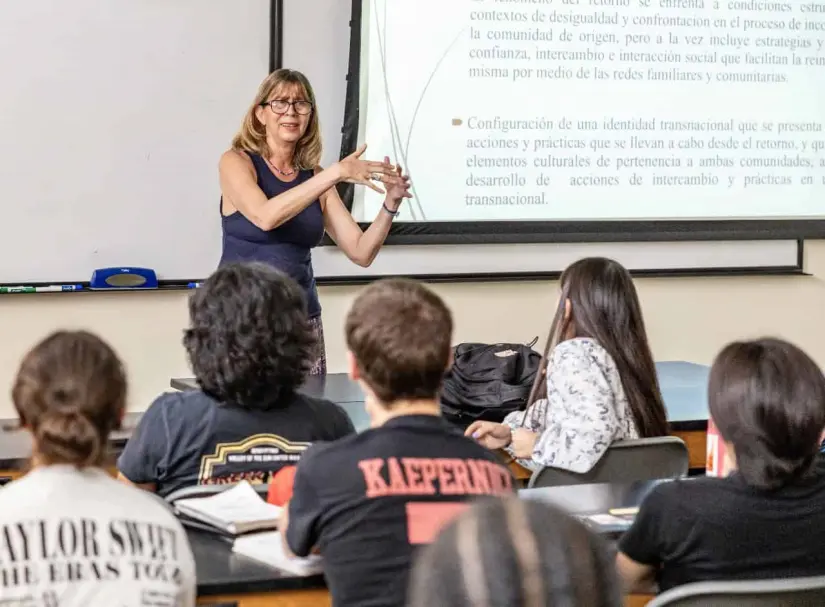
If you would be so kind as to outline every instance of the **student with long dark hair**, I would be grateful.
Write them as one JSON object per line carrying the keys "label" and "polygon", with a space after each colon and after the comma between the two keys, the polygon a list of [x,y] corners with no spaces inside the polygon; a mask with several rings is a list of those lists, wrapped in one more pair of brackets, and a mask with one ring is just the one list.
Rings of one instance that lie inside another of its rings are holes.
{"label": "student with long dark hair", "polygon": [[506,448],[524,466],[534,469],[545,466],[586,473],[595,465],[613,442],[625,439],[661,436],[668,434],[668,424],[652,355],[648,343],[639,300],[630,273],[618,262],[603,258],[586,258],[573,263],[561,275],[561,296],[526,412],[514,412],[506,417],[503,424],[485,421],[472,423],[465,431],[490,449]]}
{"label": "student with long dark hair", "polygon": [[655,580],[662,591],[689,582],[747,580],[825,575],[825,463],[818,447],[825,422],[825,377],[815,362],[797,347],[775,338],[754,341],[733,343],[724,348],[713,363],[709,380],[709,411],[725,444],[735,472],[724,478],[709,477],[672,481],[657,487],[646,497],[631,529],[621,538],[617,560],[619,571],[629,590],[648,590]]}
{"label": "student with long dark hair", "polygon": [[194,607],[196,592],[194,559],[183,527],[159,498],[118,482],[104,470],[109,433],[119,427],[125,411],[127,382],[121,362],[110,346],[88,332],[56,332],[35,346],[23,359],[13,386],[12,399],[22,426],[33,435],[32,471],[0,490],[0,534],[4,539],[0,546],[0,605],[50,605],[64,607],[112,606],[139,607],[149,604]]}
{"label": "student with long dark hair", "polygon": [[572,607],[621,607],[622,597],[613,564],[603,541],[578,521],[552,506],[538,501],[504,498],[481,501],[447,525],[434,543],[419,552],[411,578],[408,607],[553,607],[557,605]]}

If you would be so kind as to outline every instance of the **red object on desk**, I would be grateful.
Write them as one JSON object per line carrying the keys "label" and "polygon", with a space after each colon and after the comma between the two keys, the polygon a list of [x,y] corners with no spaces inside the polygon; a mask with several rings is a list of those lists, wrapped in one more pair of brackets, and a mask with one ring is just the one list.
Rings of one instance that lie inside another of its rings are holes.
{"label": "red object on desk", "polygon": [[282,507],[292,498],[294,479],[296,471],[296,466],[287,466],[278,471],[272,478],[268,487],[267,500],[268,503]]}
{"label": "red object on desk", "polygon": [[730,472],[730,462],[728,461],[725,444],[716,427],[712,419],[709,419],[707,430],[707,450],[706,475],[716,477],[726,477]]}

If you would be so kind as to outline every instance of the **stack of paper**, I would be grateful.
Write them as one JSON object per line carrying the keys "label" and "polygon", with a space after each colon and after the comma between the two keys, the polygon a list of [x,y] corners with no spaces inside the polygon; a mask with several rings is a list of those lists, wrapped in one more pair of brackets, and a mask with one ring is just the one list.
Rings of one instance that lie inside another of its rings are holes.
{"label": "stack of paper", "polygon": [[233,552],[253,559],[279,569],[286,571],[295,575],[304,576],[322,573],[322,560],[320,556],[312,556],[304,558],[300,558],[287,555],[283,545],[283,539],[280,532],[262,532],[250,534],[236,539],[233,545]]}
{"label": "stack of paper", "polygon": [[185,524],[187,518],[223,534],[238,535],[258,530],[276,529],[283,509],[268,503],[262,499],[248,482],[243,481],[233,488],[207,498],[187,498],[176,501],[173,505]]}

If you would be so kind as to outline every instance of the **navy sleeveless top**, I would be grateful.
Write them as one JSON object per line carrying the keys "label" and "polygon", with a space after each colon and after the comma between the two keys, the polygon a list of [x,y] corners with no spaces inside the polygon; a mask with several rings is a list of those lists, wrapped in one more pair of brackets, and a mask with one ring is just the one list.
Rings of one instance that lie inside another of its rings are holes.
{"label": "navy sleeveless top", "polygon": [[[220,264],[242,261],[256,261],[268,263],[293,278],[305,292],[310,317],[317,317],[321,312],[312,265],[311,249],[319,244],[324,234],[323,216],[320,202],[316,200],[290,220],[269,231],[262,230],[247,219],[241,212],[237,211],[228,216],[222,214],[223,248]],[[311,170],[301,170],[294,181],[285,182],[277,178],[260,155],[249,154],[256,171],[258,185],[268,198],[274,197],[311,178],[315,173]]]}

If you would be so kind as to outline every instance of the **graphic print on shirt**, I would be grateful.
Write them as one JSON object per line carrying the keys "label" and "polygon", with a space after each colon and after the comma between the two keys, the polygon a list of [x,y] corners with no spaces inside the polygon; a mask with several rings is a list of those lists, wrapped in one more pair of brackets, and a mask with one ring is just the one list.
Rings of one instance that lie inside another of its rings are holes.
{"label": "graphic print on shirt", "polygon": [[[506,495],[512,493],[512,477],[508,469],[487,460],[450,458],[400,458],[390,457],[361,460],[358,465],[364,477],[367,498],[371,499],[389,496],[459,496]],[[470,505],[469,501],[439,501],[431,499],[426,501],[409,501],[406,505],[407,529],[408,542],[412,545],[430,543],[443,527]]]}
{"label": "graphic print on shirt", "polygon": [[252,484],[268,483],[273,475],[285,466],[297,464],[302,454],[311,444],[310,442],[292,442],[273,434],[256,434],[241,441],[218,443],[215,447],[215,452],[202,456],[198,481],[201,485],[224,484],[236,483],[245,480]]}
{"label": "graphic print on shirt", "polygon": [[90,587],[105,583],[121,584],[130,587],[140,584],[140,596],[131,597],[124,604],[146,607],[177,607],[181,601],[183,578],[181,558],[184,547],[180,545],[179,530],[159,524],[127,519],[114,519],[106,522],[90,518],[64,518],[60,519],[34,519],[0,526],[0,605],[20,607],[61,607],[61,595],[81,596],[90,591]]}

